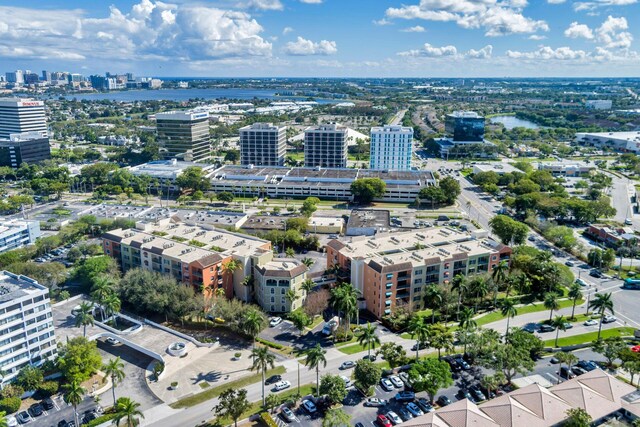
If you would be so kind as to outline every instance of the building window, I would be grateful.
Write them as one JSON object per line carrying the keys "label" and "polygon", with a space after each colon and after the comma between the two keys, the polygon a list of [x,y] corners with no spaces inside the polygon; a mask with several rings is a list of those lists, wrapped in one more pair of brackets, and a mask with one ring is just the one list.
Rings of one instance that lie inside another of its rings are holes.
{"label": "building window", "polygon": [[391,297],[392,293],[393,292],[386,292],[385,296],[388,298]]}
{"label": "building window", "polygon": [[422,273],[422,269],[418,270],[416,270],[415,273],[417,275],[421,275]]}
{"label": "building window", "polygon": [[385,306],[387,306],[387,307],[391,305],[391,301],[387,300],[386,302],[385,300]]}
{"label": "building window", "polygon": [[393,278],[393,274],[391,273],[389,274],[388,275],[387,273],[386,278],[389,280]]}
{"label": "building window", "polygon": [[386,285],[386,289],[391,289],[393,285],[391,284],[393,283],[387,283]]}

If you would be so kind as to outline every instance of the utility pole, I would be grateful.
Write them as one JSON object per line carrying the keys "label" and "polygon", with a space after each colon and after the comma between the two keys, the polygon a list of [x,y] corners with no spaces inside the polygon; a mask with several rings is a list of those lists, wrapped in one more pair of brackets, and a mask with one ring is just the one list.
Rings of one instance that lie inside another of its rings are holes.
{"label": "utility pole", "polygon": [[297,393],[299,397],[300,395],[300,364],[298,361],[297,366],[297,377],[298,391]]}

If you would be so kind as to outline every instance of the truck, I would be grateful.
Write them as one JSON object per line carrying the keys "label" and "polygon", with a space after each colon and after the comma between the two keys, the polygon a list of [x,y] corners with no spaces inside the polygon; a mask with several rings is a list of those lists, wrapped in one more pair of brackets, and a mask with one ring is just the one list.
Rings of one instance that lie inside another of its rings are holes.
{"label": "truck", "polygon": [[640,289],[640,279],[638,279],[626,278],[623,284],[623,288],[626,289]]}

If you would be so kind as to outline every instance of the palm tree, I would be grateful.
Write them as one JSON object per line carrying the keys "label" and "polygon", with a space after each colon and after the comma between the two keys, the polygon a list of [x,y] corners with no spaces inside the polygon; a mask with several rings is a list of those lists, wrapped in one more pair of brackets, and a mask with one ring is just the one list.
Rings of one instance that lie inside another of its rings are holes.
{"label": "palm tree", "polygon": [[262,377],[262,394],[263,408],[266,404],[265,397],[265,379],[266,373],[269,368],[273,369],[275,366],[275,356],[269,352],[267,347],[260,347],[252,349],[251,356],[253,360],[253,364],[250,368],[251,371],[256,371],[261,373]]}
{"label": "palm tree", "polygon": [[126,375],[124,371],[124,365],[119,356],[114,359],[110,359],[107,364],[104,365],[103,368],[104,373],[111,378],[112,382],[112,391],[113,395],[114,407],[116,406],[116,397],[115,390],[118,383],[122,382]]}
{"label": "palm tree", "polygon": [[74,414],[74,418],[76,425],[79,425],[77,410],[77,406],[83,401],[85,393],[86,393],[85,389],[79,385],[75,380],[70,383],[64,386],[64,390],[63,399],[67,404],[71,404],[73,406]]}
{"label": "palm tree", "polygon": [[[514,277],[513,282],[513,287],[520,293],[524,293],[528,292],[531,286],[531,282],[528,277],[525,273],[522,273]],[[512,286],[508,286],[506,292],[506,296],[508,299],[511,287]]]}
{"label": "palm tree", "polygon": [[293,310],[293,306],[298,297],[298,295],[295,289],[288,289],[285,294],[285,299],[289,302],[290,310]]}
{"label": "palm tree", "polygon": [[8,422],[6,416],[6,412],[2,411],[0,411],[0,427],[8,427]]}
{"label": "palm tree", "polygon": [[249,309],[245,314],[242,320],[241,327],[242,331],[251,337],[253,342],[253,346],[255,349],[255,340],[257,336],[264,327],[264,319],[262,315],[258,310],[254,309]]}
{"label": "palm tree", "polygon": [[[498,389],[499,386],[498,377],[493,375],[485,375],[481,378],[480,382],[482,386],[486,389],[488,393],[486,394],[491,395],[491,391]],[[491,396],[487,396],[488,399]]]}
{"label": "palm tree", "polygon": [[555,327],[556,329],[556,333],[555,342],[554,346],[557,347],[558,346],[558,342],[559,334],[560,330],[565,331],[566,331],[566,319],[562,316],[556,316],[551,322],[551,326]]}
{"label": "palm tree", "polygon": [[408,330],[410,333],[412,338],[416,336],[416,361],[420,360],[419,359],[419,355],[420,345],[426,342],[427,340],[429,329],[429,325],[425,321],[423,316],[414,315],[409,321]]}
{"label": "palm tree", "polygon": [[83,336],[86,337],[86,327],[89,325],[94,326],[94,318],[92,314],[93,310],[93,305],[87,302],[84,302],[80,304],[76,317],[75,322],[75,327],[83,327]]}
{"label": "palm tree", "polygon": [[241,268],[241,263],[234,259],[232,259],[226,263],[222,265],[222,272],[226,274],[227,275],[233,275],[235,271]]}
{"label": "palm tree", "polygon": [[349,330],[351,317],[358,312],[357,306],[358,292],[350,283],[343,283],[332,289],[331,294],[330,303],[333,309],[342,314],[341,324],[345,325]]}
{"label": "palm tree", "polygon": [[305,293],[305,295],[307,295],[312,292],[315,286],[315,282],[312,281],[314,280],[309,279],[305,279],[301,284],[301,288]]}
{"label": "palm tree", "polygon": [[309,268],[316,262],[312,259],[313,258],[306,257],[301,260],[303,264]]}
{"label": "palm tree", "polygon": [[[107,318],[120,311],[121,307],[121,301],[119,297],[114,293],[107,296],[102,302],[101,304],[106,313]],[[114,318],[114,322],[117,320]]]}
{"label": "palm tree", "polygon": [[501,314],[507,318],[507,322],[505,336],[505,342],[508,336],[509,330],[510,319],[518,315],[518,313],[515,302],[511,299],[505,298],[500,303]]}
{"label": "palm tree", "polygon": [[[465,331],[465,335],[468,335],[470,329],[473,329],[477,327],[477,322],[473,318],[475,314],[474,310],[469,307],[465,307],[460,314],[460,319],[459,326]],[[467,340],[465,339],[464,349],[464,353],[466,353],[466,344]]]}
{"label": "palm tree", "polygon": [[606,311],[609,311],[613,316],[614,312],[614,304],[611,298],[611,293],[604,294],[596,294],[593,300],[589,304],[589,308],[593,308],[600,316],[599,325],[598,335],[597,339],[599,340],[600,338],[603,320]]}
{"label": "palm tree", "polygon": [[458,298],[456,314],[456,320],[460,320],[459,319],[460,308],[464,298],[465,293],[468,291],[468,282],[465,276],[461,274],[457,274],[452,281],[451,287],[452,291],[454,291],[458,294]]}
{"label": "palm tree", "polygon": [[431,323],[435,323],[435,317],[436,309],[442,306],[443,300],[443,295],[441,290],[439,286],[434,284],[428,286],[425,290],[424,300],[425,306],[432,310]]}
{"label": "palm tree", "polygon": [[569,298],[572,300],[572,310],[571,319],[575,319],[575,309],[577,302],[582,296],[582,292],[579,284],[575,283],[571,285],[571,286],[568,293]]}
{"label": "palm tree", "polygon": [[127,397],[122,397],[118,399],[115,409],[115,416],[112,421],[113,425],[119,426],[121,421],[125,420],[125,427],[134,427],[139,424],[139,420],[137,417],[145,418],[142,412],[139,410],[140,404]]}
{"label": "palm tree", "polygon": [[327,352],[318,344],[306,352],[305,366],[307,366],[310,370],[315,368],[316,372],[316,377],[317,383],[316,392],[318,398],[319,396],[319,368],[321,363],[326,368],[327,361],[325,356]]}
{"label": "palm tree", "polygon": [[559,305],[558,298],[557,294],[553,292],[549,292],[545,294],[543,304],[545,308],[550,310],[550,314],[549,321],[551,321],[553,314],[554,311],[559,309]]}
{"label": "palm tree", "polygon": [[482,298],[486,296],[488,292],[488,284],[484,277],[475,277],[470,284],[471,291],[475,293],[476,298],[475,305],[475,312],[479,311],[478,310],[478,305]]}
{"label": "palm tree", "polygon": [[370,357],[372,348],[375,349],[376,345],[380,345],[380,340],[376,333],[377,326],[367,323],[366,327],[364,327],[362,331],[360,336],[358,337],[358,341],[360,345],[368,349],[368,356]]}
{"label": "palm tree", "polygon": [[507,274],[510,268],[509,263],[505,260],[503,260],[492,269],[492,274],[491,276],[495,284],[494,293],[493,303],[495,308],[497,305],[497,297],[499,286],[505,282],[508,276]]}
{"label": "palm tree", "polygon": [[558,360],[559,364],[559,371],[560,371],[563,363],[567,364],[568,368],[568,370],[571,370],[571,368],[574,364],[578,362],[578,357],[572,353],[568,352],[559,352],[555,354],[555,356]]}
{"label": "palm tree", "polygon": [[102,321],[105,317],[105,309],[101,306],[104,302],[110,295],[114,294],[114,289],[115,282],[113,278],[109,276],[105,275],[101,275],[96,278],[92,287],[91,288],[91,294],[92,300],[100,306],[100,310],[102,315]]}

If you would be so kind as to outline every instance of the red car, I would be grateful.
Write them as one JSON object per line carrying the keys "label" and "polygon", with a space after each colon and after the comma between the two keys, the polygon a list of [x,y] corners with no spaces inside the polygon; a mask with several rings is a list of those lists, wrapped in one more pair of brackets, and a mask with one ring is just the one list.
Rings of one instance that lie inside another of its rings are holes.
{"label": "red car", "polygon": [[637,346],[631,347],[631,351],[636,353],[640,353],[640,345],[635,345]]}
{"label": "red car", "polygon": [[378,415],[376,419],[377,423],[380,427],[392,427],[392,423],[390,421],[385,415],[381,414],[379,415]]}

